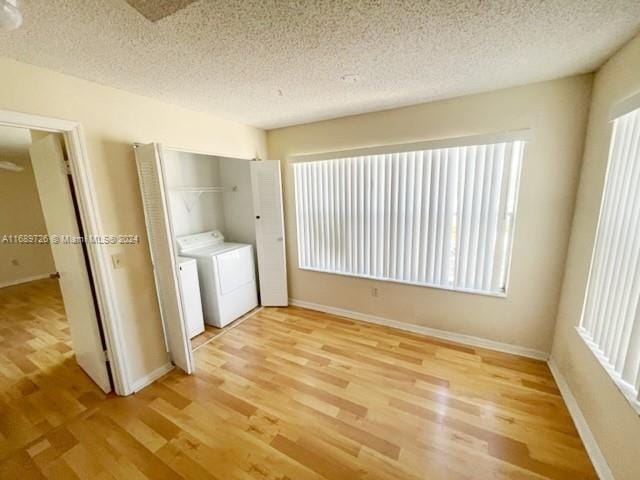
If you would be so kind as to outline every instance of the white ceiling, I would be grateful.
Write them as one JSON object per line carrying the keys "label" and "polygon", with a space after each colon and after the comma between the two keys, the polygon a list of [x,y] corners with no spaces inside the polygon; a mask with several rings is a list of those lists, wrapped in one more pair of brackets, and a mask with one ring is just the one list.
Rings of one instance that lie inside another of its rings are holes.
{"label": "white ceiling", "polygon": [[[381,0],[318,0],[314,1],[252,0],[199,0],[154,24],[122,0],[22,0],[24,27],[14,32],[0,32],[0,54],[9,57],[198,110],[207,111],[251,125],[269,128],[395,107],[593,71],[640,29],[640,0],[477,0],[473,1]],[[344,75],[358,75],[358,82],[340,80]]]}
{"label": "white ceiling", "polygon": [[31,143],[31,137],[29,129],[1,126],[0,127],[0,156],[6,157],[19,156],[26,154]]}

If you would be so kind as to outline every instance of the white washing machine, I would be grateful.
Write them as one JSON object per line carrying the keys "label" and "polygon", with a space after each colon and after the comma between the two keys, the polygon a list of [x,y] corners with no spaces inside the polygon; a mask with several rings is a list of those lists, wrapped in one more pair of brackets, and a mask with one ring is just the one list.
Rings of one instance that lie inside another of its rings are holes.
{"label": "white washing machine", "polygon": [[221,328],[254,308],[258,305],[253,250],[252,244],[226,243],[222,234],[216,230],[205,232],[181,237],[176,240],[178,247],[178,254],[183,257],[195,258],[197,265],[205,323]]}

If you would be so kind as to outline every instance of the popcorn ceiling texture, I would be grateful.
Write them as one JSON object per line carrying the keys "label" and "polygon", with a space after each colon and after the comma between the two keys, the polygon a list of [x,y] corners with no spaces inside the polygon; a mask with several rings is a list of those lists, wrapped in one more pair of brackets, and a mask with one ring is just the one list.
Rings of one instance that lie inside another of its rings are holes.
{"label": "popcorn ceiling texture", "polygon": [[[0,32],[0,55],[198,110],[207,111],[254,126],[270,128],[402,106],[593,71],[640,28],[640,0],[488,0],[482,1],[370,0],[336,1],[228,0],[199,0],[154,23],[149,21],[123,0],[22,0],[24,24],[18,31]],[[356,83],[340,80],[343,75],[359,75]]]}

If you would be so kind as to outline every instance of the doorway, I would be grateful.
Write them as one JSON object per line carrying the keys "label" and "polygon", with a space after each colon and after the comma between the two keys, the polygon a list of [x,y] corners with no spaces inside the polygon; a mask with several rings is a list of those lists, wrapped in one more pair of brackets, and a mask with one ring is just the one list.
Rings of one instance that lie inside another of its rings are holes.
{"label": "doorway", "polygon": [[[3,364],[0,397],[4,399],[3,412],[15,419],[16,427],[3,432],[4,447],[18,447],[72,417],[85,408],[87,400],[97,401],[113,390],[113,382],[108,362],[104,361],[108,343],[102,330],[95,286],[79,211],[76,186],[68,168],[68,157],[63,135],[22,128],[1,126],[0,132],[0,265],[0,358]],[[34,408],[45,417],[40,421],[28,411]]]}
{"label": "doorway", "polygon": [[[58,162],[41,161],[41,169],[51,169],[41,176],[46,180],[41,187],[52,190],[46,202],[49,212],[56,222],[53,228],[69,232],[65,241],[73,247],[66,248],[66,261],[82,267],[67,269],[67,273],[74,271],[83,271],[84,275],[61,275],[59,286],[71,283],[70,292],[78,293],[69,304],[74,306],[74,312],[83,311],[88,320],[76,322],[84,328],[80,342],[76,342],[74,355],[85,374],[100,386],[99,391],[114,391],[119,395],[130,395],[134,390],[129,379],[118,310],[111,271],[111,264],[104,242],[95,241],[101,234],[100,219],[95,186],[90,170],[82,126],[76,122],[0,109],[0,128],[8,127],[34,132],[33,145],[37,143],[44,157],[59,155]],[[90,359],[95,365],[102,363],[103,374],[99,375],[89,369],[84,359]],[[90,238],[94,240],[71,244],[69,238]],[[59,196],[55,192],[62,192],[66,187],[66,195]],[[60,224],[66,218],[72,225]],[[64,288],[60,288],[60,295],[64,297]],[[59,272],[60,268],[57,264],[55,270]],[[50,255],[55,256],[53,247]],[[72,336],[72,327],[68,333]]]}
{"label": "doorway", "polygon": [[[69,167],[69,162],[63,137],[59,134],[13,127],[0,127],[0,192],[3,209],[0,219],[0,261],[4,266],[0,279],[0,286],[22,286],[14,290],[35,293],[29,287],[31,283],[46,284],[49,295],[35,300],[35,305],[46,305],[46,299],[52,300],[52,306],[61,300],[63,305],[61,322],[66,323],[66,327],[59,330],[68,333],[76,361],[85,373],[107,394],[114,388],[106,357],[107,347],[98,309],[96,291],[87,248],[89,238],[85,237],[78,203],[76,186]],[[5,323],[11,323],[13,331],[27,330],[19,315],[12,317],[9,312],[4,318]],[[24,308],[29,309],[32,304],[25,304]],[[47,277],[48,282],[39,282]]]}

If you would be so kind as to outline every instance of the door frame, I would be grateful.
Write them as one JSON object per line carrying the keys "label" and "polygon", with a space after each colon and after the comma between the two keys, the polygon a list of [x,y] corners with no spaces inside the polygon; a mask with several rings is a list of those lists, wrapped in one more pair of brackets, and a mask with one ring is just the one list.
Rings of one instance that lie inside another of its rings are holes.
{"label": "door frame", "polygon": [[[0,109],[0,126],[23,128],[63,134],[72,176],[77,195],[81,226],[86,236],[100,235],[103,223],[99,212],[94,179],[90,168],[83,127],[79,122]],[[105,245],[94,243],[87,243],[89,258],[88,273],[93,279],[96,288],[98,313],[101,319],[107,347],[107,355],[111,370],[115,393],[119,395],[128,395],[134,392],[131,384],[126,360],[122,327],[122,318],[115,293],[115,286]]]}
{"label": "door frame", "polygon": [[[251,161],[262,161],[257,152],[253,157],[241,157],[218,152],[212,152],[207,150],[193,149],[177,146],[169,145],[159,142],[150,142],[153,143],[157,143],[161,146],[163,150],[167,150],[177,152],[195,154],[199,155],[216,157],[236,160]],[[134,147],[146,144],[144,143],[134,142]]]}

